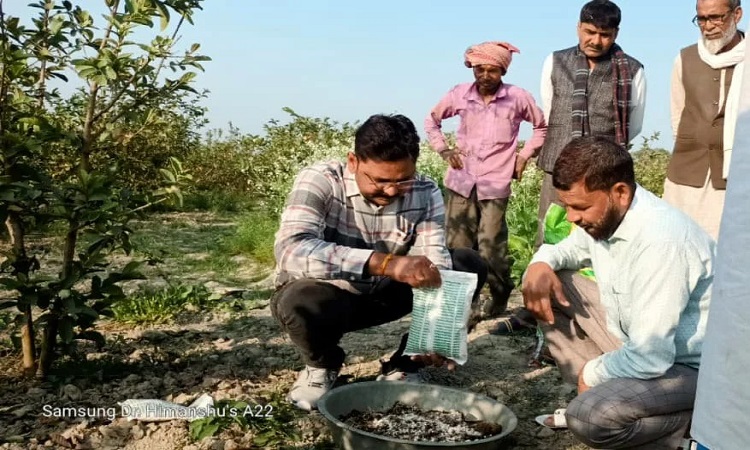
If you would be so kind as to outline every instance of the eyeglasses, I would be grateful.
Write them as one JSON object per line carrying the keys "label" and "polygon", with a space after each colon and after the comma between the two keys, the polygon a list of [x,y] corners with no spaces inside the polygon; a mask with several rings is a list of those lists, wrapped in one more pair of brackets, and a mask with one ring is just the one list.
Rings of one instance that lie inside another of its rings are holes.
{"label": "eyeglasses", "polygon": [[372,184],[381,191],[385,191],[386,189],[393,188],[400,192],[405,192],[411,190],[415,184],[416,180],[412,178],[412,179],[396,182],[392,182],[388,181],[380,182],[376,181],[368,174],[363,171],[360,172],[365,175],[370,182]]}
{"label": "eyeglasses", "polygon": [[736,9],[732,9],[725,13],[720,15],[716,15],[700,16],[696,15],[691,22],[696,26],[701,27],[705,26],[709,22],[715,26],[719,26],[724,24],[727,19]]}

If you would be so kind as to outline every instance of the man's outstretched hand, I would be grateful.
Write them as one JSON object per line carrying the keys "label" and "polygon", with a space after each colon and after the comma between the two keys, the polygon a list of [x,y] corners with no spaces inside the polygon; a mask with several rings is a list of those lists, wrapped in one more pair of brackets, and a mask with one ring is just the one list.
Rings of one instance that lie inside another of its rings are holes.
{"label": "man's outstretched hand", "polygon": [[538,262],[528,266],[524,279],[522,289],[525,307],[539,320],[550,324],[554,324],[554,317],[552,309],[552,302],[554,298],[561,306],[570,306],[563,292],[562,284],[559,278],[548,264],[542,262]]}

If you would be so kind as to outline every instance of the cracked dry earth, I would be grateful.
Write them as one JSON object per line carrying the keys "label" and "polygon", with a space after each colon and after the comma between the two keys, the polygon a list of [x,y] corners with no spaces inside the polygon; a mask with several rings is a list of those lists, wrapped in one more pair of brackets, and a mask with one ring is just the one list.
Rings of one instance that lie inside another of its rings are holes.
{"label": "cracked dry earth", "polygon": [[[208,393],[216,400],[231,399],[256,404],[267,402],[267,392],[286,392],[302,364],[289,340],[281,334],[267,307],[239,314],[226,312],[194,318],[192,323],[144,329],[126,329],[110,324],[105,327],[109,342],[102,353],[87,348],[84,361],[66,361],[75,376],[55,383],[38,384],[16,376],[17,356],[5,355],[0,376],[0,435],[4,442],[0,449],[33,449],[50,448],[154,450],[243,449],[253,448],[253,432],[230,428],[211,438],[191,443],[186,421],[141,423],[118,417],[77,418],[73,417],[52,417],[55,407],[96,408],[103,415],[126,399],[161,399],[187,405],[201,394]],[[532,420],[536,415],[565,405],[574,395],[573,388],[562,383],[555,367],[527,368],[528,347],[533,344],[533,337],[503,337],[490,335],[486,332],[492,322],[482,322],[470,336],[468,364],[451,373],[441,369],[430,369],[426,375],[431,382],[464,388],[490,396],[508,405],[519,417],[519,426],[511,435],[509,448],[552,449],[581,449],[566,431],[553,432],[540,427]],[[378,374],[380,359],[394,350],[409,324],[407,318],[398,322],[347,335],[341,343],[349,355],[342,373],[351,382],[371,380]],[[290,426],[301,431],[301,439],[283,444],[285,448],[334,449],[321,415],[300,413]]]}

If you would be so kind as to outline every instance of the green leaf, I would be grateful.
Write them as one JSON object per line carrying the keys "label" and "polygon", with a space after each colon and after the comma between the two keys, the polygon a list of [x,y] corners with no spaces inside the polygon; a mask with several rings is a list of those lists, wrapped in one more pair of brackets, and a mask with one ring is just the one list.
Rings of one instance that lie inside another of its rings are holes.
{"label": "green leaf", "polygon": [[120,287],[116,285],[109,285],[102,289],[102,293],[110,297],[120,298],[124,297],[124,293],[121,287]]}
{"label": "green leaf", "polygon": [[269,442],[269,440],[270,440],[268,435],[264,434],[261,434],[254,437],[253,442],[256,446],[258,446],[264,449]]}
{"label": "green leaf", "polygon": [[68,314],[75,314],[78,312],[75,300],[69,296],[63,299],[62,298],[63,310]]}
{"label": "green leaf", "polygon": [[178,158],[174,157],[170,157],[169,160],[174,172],[180,174],[183,172],[183,167],[181,162]]}
{"label": "green leaf", "polygon": [[63,316],[59,323],[59,333],[62,343],[68,344],[72,342],[74,335],[74,331],[73,331],[75,324],[73,318],[69,316]]}
{"label": "green leaf", "polygon": [[161,19],[160,22],[160,28],[162,32],[167,28],[169,24],[170,18],[169,12],[165,4],[160,1],[155,1],[156,5],[159,10],[159,14]]}
{"label": "green leaf", "polygon": [[23,283],[19,283],[17,280],[10,278],[0,278],[0,285],[4,286],[10,290],[14,290],[21,286],[22,284]]}
{"label": "green leaf", "polygon": [[37,306],[44,309],[49,305],[39,304],[39,296],[34,292],[30,292],[25,290],[21,296],[18,300],[21,305],[26,305]]}
{"label": "green leaf", "polygon": [[184,203],[184,201],[182,193],[179,190],[173,193],[174,197],[175,195],[177,205],[178,207],[182,207]]}
{"label": "green leaf", "polygon": [[3,301],[5,302],[0,302],[0,310],[2,310],[8,308],[14,307],[18,305],[18,302],[16,301]]}
{"label": "green leaf", "polygon": [[166,169],[159,169],[159,170],[162,174],[164,176],[165,180],[171,183],[176,183],[177,181],[175,174],[170,171]]}
{"label": "green leaf", "polygon": [[87,330],[76,334],[75,339],[78,340],[86,340],[91,341],[96,343],[97,347],[101,349],[106,344],[106,340],[104,336],[100,333],[96,331],[91,330]]}
{"label": "green leaf", "polygon": [[95,318],[93,319],[98,319],[99,317],[99,313],[91,307],[84,305],[77,307],[77,313],[80,314],[89,316]]}
{"label": "green leaf", "polygon": [[179,81],[180,83],[187,84],[194,80],[195,76],[196,78],[196,73],[194,72],[186,72],[180,77]]}
{"label": "green leaf", "polygon": [[142,265],[142,261],[130,261],[122,270],[123,274],[128,274],[133,273],[138,271]]}
{"label": "green leaf", "polygon": [[95,275],[92,279],[91,283],[91,287],[92,291],[97,292],[98,292],[102,285],[102,280],[100,276],[99,275]]}
{"label": "green leaf", "polygon": [[34,326],[37,326],[45,324],[50,321],[51,315],[52,314],[46,313],[41,316],[35,320],[33,322]]}
{"label": "green leaf", "polygon": [[105,73],[106,77],[110,80],[116,80],[117,78],[117,73],[113,70],[111,66],[107,66],[106,68],[105,66]]}
{"label": "green leaf", "polygon": [[511,252],[522,252],[526,250],[531,248],[531,245],[526,238],[520,236],[514,235],[510,235],[508,241],[508,247]]}
{"label": "green leaf", "polygon": [[216,419],[216,417],[205,417],[207,418],[198,419],[191,422],[189,427],[190,431],[190,435],[193,441],[198,441],[207,437],[214,436],[219,431],[220,425]]}
{"label": "green leaf", "polygon": [[68,82],[68,77],[63,74],[58,72],[54,72],[50,71],[49,74],[51,76],[57,78],[66,82]]}
{"label": "green leaf", "polygon": [[544,242],[550,244],[556,244],[566,238],[572,232],[572,224],[566,219],[566,209],[556,204],[551,204],[545,215],[544,222]]}
{"label": "green leaf", "polygon": [[128,14],[133,14],[137,12],[137,2],[136,2],[135,6],[133,0],[125,0],[125,12]]}

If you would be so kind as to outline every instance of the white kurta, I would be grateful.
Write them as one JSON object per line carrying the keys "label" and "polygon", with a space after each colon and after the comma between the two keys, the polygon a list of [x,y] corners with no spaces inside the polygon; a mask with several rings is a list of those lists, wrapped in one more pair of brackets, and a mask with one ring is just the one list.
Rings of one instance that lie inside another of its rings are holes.
{"label": "white kurta", "polygon": [[[750,448],[750,427],[747,420],[750,415],[750,351],[746,345],[750,340],[750,290],[747,286],[748,274],[750,267],[750,181],[746,174],[750,172],[750,71],[744,71],[742,78],[741,92],[732,160],[728,181],[724,214],[720,230],[716,262],[716,272],[708,323],[702,353],[696,403],[693,419],[692,434],[696,440],[711,450],[734,450]],[[744,55],[747,62],[750,53]]]}

